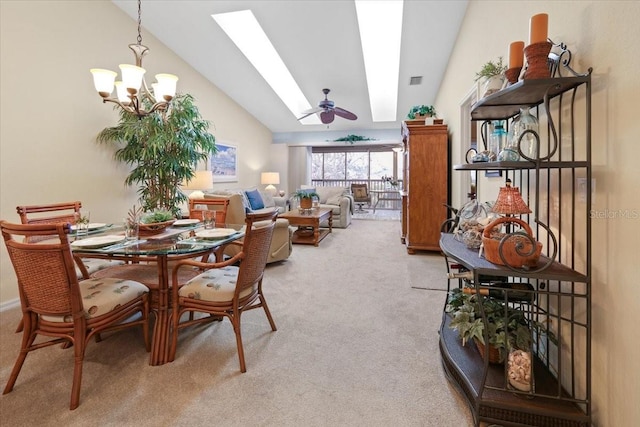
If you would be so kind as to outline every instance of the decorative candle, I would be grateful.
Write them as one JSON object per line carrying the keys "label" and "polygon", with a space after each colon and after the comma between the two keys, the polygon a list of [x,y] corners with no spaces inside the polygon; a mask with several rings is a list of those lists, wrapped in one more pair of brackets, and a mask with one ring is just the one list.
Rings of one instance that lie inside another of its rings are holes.
{"label": "decorative candle", "polygon": [[509,49],[509,69],[516,68],[521,68],[523,65],[524,52],[523,54],[524,46],[524,41],[515,41],[510,44]]}
{"label": "decorative candle", "polygon": [[533,44],[547,41],[548,23],[548,14],[544,13],[533,15],[530,20],[529,45]]}

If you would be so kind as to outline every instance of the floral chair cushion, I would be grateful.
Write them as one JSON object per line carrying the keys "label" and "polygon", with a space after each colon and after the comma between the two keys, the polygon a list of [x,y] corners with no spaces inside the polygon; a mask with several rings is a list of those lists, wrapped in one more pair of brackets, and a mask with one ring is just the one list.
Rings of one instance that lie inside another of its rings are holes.
{"label": "floral chair cushion", "polygon": [[[82,258],[82,261],[89,275],[90,275],[98,271],[112,266],[124,264],[124,261],[112,260],[94,259],[86,258]],[[76,266],[76,273],[80,281],[82,279],[82,273]]]}
{"label": "floral chair cushion", "polygon": [[[226,266],[228,267],[210,269],[188,281],[179,291],[180,296],[199,300],[223,302],[230,301],[233,299],[239,268],[236,266]],[[251,289],[247,289],[239,296],[241,298],[251,293]]]}
{"label": "floral chair cushion", "polygon": [[[79,282],[80,291],[83,299],[83,304],[85,311],[85,315],[87,319],[95,318],[108,313],[118,306],[123,305],[143,294],[149,292],[149,289],[144,285],[138,282],[130,280],[110,278],[106,278],[100,279],[94,278],[85,280]],[[41,319],[52,322],[70,322],[73,320],[62,316],[55,316],[43,315]]]}

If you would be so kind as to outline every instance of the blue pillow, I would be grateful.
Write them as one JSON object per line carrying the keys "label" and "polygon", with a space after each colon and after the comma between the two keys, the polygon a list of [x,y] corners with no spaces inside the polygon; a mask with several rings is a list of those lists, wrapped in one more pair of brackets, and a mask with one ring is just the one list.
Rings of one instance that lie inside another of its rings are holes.
{"label": "blue pillow", "polygon": [[245,191],[245,193],[249,201],[252,210],[256,210],[265,208],[264,207],[264,203],[262,198],[258,190],[257,189],[249,191]]}

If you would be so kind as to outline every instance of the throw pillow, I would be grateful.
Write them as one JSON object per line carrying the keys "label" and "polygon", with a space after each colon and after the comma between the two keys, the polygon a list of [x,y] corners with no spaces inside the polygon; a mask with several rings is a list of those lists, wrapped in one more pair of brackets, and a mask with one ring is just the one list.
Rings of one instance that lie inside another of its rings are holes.
{"label": "throw pillow", "polygon": [[261,196],[259,191],[256,189],[249,191],[245,191],[245,193],[249,201],[250,206],[252,210],[263,209],[264,207],[264,203]]}
{"label": "throw pillow", "polygon": [[340,202],[343,196],[341,195],[335,195],[330,197],[329,197],[326,202],[327,204],[334,205],[340,205]]}
{"label": "throw pillow", "polygon": [[319,195],[320,201],[321,204],[328,203],[329,199],[335,196],[340,196],[345,194],[345,187],[327,187],[321,186],[316,188]]}
{"label": "throw pillow", "polygon": [[270,193],[261,191],[260,194],[262,198],[263,202],[265,208],[275,207],[275,201],[273,197]]}

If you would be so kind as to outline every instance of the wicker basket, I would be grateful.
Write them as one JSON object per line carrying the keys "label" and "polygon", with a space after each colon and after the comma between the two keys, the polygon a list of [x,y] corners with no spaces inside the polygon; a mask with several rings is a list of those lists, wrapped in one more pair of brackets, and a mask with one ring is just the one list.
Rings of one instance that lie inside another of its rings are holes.
{"label": "wicker basket", "polygon": [[[532,236],[532,231],[529,225],[521,219],[513,217],[502,217],[495,220],[484,228],[482,240],[484,248],[484,255],[487,260],[495,264],[502,265],[508,265],[515,268],[530,267],[536,267],[542,251],[542,243],[536,241],[536,246],[535,251],[531,242],[526,236],[518,235],[520,233],[514,233],[508,234],[498,240],[490,237],[492,232],[493,228],[503,223],[516,223],[521,226],[528,236]],[[503,240],[502,249],[502,258],[499,250],[500,244]]]}
{"label": "wicker basket", "polygon": [[[500,355],[500,351],[494,346],[489,344],[489,353],[488,355],[489,359],[489,363],[494,364],[501,364]],[[478,351],[484,360],[485,356],[485,346],[478,339],[474,338],[474,342]]]}
{"label": "wicker basket", "polygon": [[313,202],[312,198],[308,197],[302,197],[304,198],[300,198],[299,206],[303,209],[311,209],[313,204],[312,202]]}
{"label": "wicker basket", "polygon": [[155,223],[151,223],[147,224],[141,223],[139,225],[139,236],[150,236],[159,234],[163,232],[171,225],[175,222],[175,218],[167,221]]}

